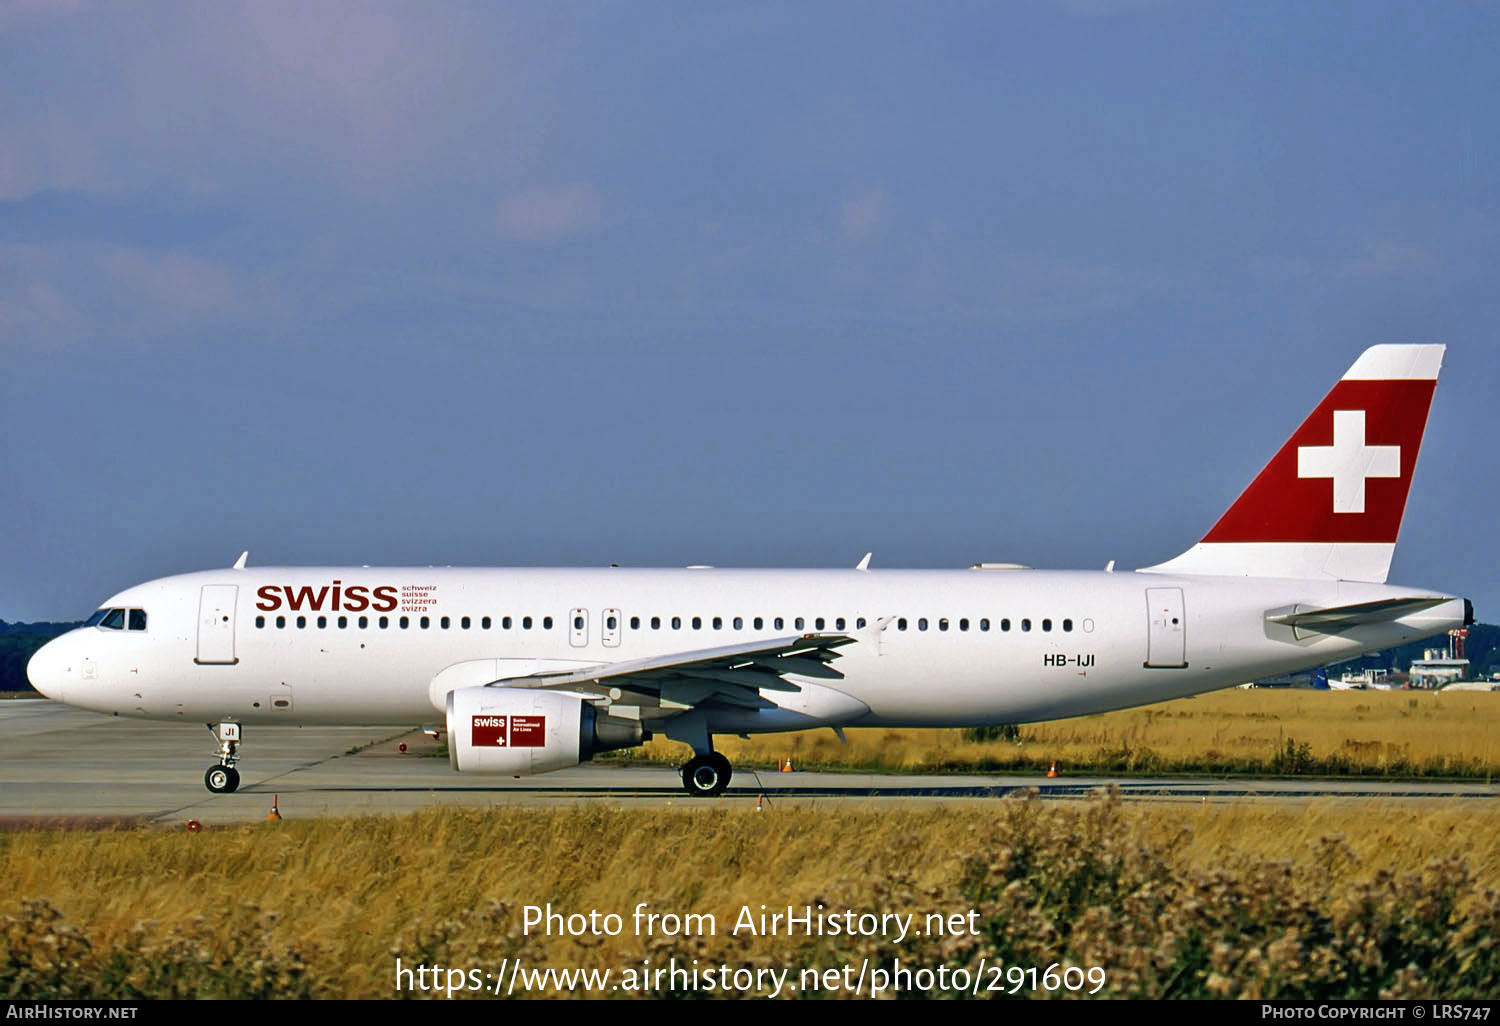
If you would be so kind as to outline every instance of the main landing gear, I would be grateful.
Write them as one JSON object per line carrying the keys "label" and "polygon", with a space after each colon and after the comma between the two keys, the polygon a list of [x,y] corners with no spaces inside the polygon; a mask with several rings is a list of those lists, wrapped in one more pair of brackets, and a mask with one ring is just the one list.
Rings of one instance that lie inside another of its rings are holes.
{"label": "main landing gear", "polygon": [[727,787],[732,776],[732,767],[727,758],[716,752],[698,753],[682,767],[681,772],[684,788],[689,795],[697,797],[713,797],[722,793]]}
{"label": "main landing gear", "polygon": [[241,734],[241,725],[232,721],[208,725],[218,741],[218,764],[209,768],[204,775],[205,786],[212,793],[233,793],[239,785],[240,776],[234,765],[237,761]]}

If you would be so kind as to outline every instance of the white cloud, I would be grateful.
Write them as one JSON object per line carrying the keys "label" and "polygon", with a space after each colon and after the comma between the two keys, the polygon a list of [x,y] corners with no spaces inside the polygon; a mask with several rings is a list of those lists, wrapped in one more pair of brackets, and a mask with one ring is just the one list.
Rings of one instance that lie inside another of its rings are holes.
{"label": "white cloud", "polygon": [[1380,278],[1420,273],[1431,270],[1434,264],[1432,254],[1423,248],[1385,240],[1366,246],[1362,253],[1344,263],[1344,273],[1352,277],[1369,278]]}
{"label": "white cloud", "polygon": [[52,283],[39,279],[20,283],[0,294],[0,344],[62,345],[70,343],[85,333],[86,319],[64,297]]}
{"label": "white cloud", "polygon": [[[94,5],[82,16],[63,20],[68,0],[0,0],[0,33],[17,56],[8,71],[23,102],[0,104],[0,197],[20,197],[43,189],[137,187],[178,175],[236,187],[242,177],[323,181],[366,194],[385,194],[444,174],[457,181],[497,176],[514,183],[529,175],[545,130],[571,95],[562,71],[540,57],[571,31],[563,19],[547,19],[498,5],[442,8],[398,3],[305,3],[282,0],[156,6],[144,12],[119,5]],[[88,74],[48,75],[48,51],[64,52]]]}
{"label": "white cloud", "polygon": [[1265,277],[1282,280],[1323,281],[1338,279],[1392,279],[1428,273],[1436,267],[1436,260],[1430,251],[1422,247],[1387,239],[1366,244],[1351,254],[1332,256],[1309,256],[1275,257],[1255,261],[1252,266],[1254,271]]}
{"label": "white cloud", "polygon": [[[0,263],[8,272],[0,282],[0,346],[56,348],[92,340],[115,340],[127,334],[165,340],[243,315],[252,305],[248,285],[229,267],[195,255],[86,243],[58,245],[0,245]],[[267,296],[257,296],[256,311],[274,307]]]}
{"label": "white cloud", "polygon": [[10,32],[28,28],[59,18],[73,15],[82,9],[82,0],[0,0],[0,37]]}
{"label": "white cloud", "polygon": [[571,237],[595,227],[602,219],[604,206],[602,197],[592,185],[585,183],[572,183],[558,186],[538,186],[520,190],[505,197],[499,204],[496,215],[497,232],[502,239],[533,242],[555,241]]}
{"label": "white cloud", "polygon": [[1059,0],[1059,4],[1066,13],[1083,18],[1103,18],[1129,14],[1161,6],[1173,0]]}
{"label": "white cloud", "polygon": [[888,207],[886,192],[883,184],[856,188],[847,193],[841,202],[839,220],[842,236],[849,241],[860,242],[867,241],[880,234],[886,224]]}
{"label": "white cloud", "polygon": [[154,253],[138,249],[122,249],[110,252],[103,259],[104,268],[114,283],[133,296],[138,304],[172,321],[191,322],[236,312],[242,307],[241,296],[230,271],[222,265],[194,256],[174,253]]}

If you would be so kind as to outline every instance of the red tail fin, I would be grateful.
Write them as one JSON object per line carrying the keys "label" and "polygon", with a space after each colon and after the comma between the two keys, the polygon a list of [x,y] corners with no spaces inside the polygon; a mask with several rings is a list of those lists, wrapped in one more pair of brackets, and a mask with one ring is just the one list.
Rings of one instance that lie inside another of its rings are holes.
{"label": "red tail fin", "polygon": [[1380,345],[1367,349],[1199,544],[1173,560],[1147,569],[1157,572],[1341,579],[1384,582],[1396,542],[1445,346],[1439,345]]}

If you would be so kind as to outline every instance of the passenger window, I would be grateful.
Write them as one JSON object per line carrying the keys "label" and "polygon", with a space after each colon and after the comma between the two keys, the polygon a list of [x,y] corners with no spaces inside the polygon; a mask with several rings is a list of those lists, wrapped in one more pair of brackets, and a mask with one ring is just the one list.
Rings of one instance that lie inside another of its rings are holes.
{"label": "passenger window", "polygon": [[125,610],[121,609],[111,609],[99,625],[103,628],[117,630],[123,630],[125,625]]}
{"label": "passenger window", "polygon": [[798,616],[794,621],[794,627],[797,631],[801,631],[805,629],[805,618]]}
{"label": "passenger window", "polygon": [[582,616],[575,616],[573,623],[574,630],[582,630],[584,625],[584,621]]}
{"label": "passenger window", "polygon": [[696,616],[692,618],[692,628],[695,630],[700,630],[702,626],[702,622],[701,617]]}
{"label": "passenger window", "polygon": [[358,627],[362,630],[368,628],[368,616],[360,616],[358,620]]}
{"label": "passenger window", "polygon": [[659,616],[653,616],[650,621],[650,625],[652,630],[659,630],[661,625],[661,620]]}
{"label": "passenger window", "polygon": [[1044,618],[1041,625],[1044,632],[1050,632],[1052,628],[1052,622],[1050,618]]}
{"label": "passenger window", "polygon": [[529,630],[532,628],[532,617],[526,616],[521,619],[521,625],[522,629]]}
{"label": "passenger window", "polygon": [[899,631],[907,631],[907,621],[904,617],[898,619],[897,626]]}
{"label": "passenger window", "polygon": [[319,629],[326,629],[327,625],[327,619],[325,615],[320,615],[317,620],[317,625]]}
{"label": "passenger window", "polygon": [[553,618],[550,616],[544,616],[542,623],[543,630],[550,630],[553,626]]}
{"label": "passenger window", "polygon": [[818,631],[823,631],[825,626],[825,620],[822,616],[815,619],[815,629]]}
{"label": "passenger window", "polygon": [[928,622],[926,618],[918,618],[918,631],[926,631],[928,628]]}
{"label": "passenger window", "polygon": [[638,630],[641,624],[641,620],[639,616],[632,616],[630,623],[630,628],[633,630]]}
{"label": "passenger window", "polygon": [[758,631],[763,629],[764,622],[762,617],[756,616],[753,621],[753,628]]}
{"label": "passenger window", "polygon": [[1031,629],[1031,622],[1029,618],[1023,618],[1021,621],[1021,630],[1028,633]]}
{"label": "passenger window", "polygon": [[835,620],[835,629],[842,632],[845,628],[845,618],[840,617]]}
{"label": "passenger window", "polygon": [[440,629],[450,629],[450,617],[444,615],[440,620]]}
{"label": "passenger window", "polygon": [[612,631],[617,628],[618,621],[616,616],[611,615],[606,618],[606,625],[607,629]]}
{"label": "passenger window", "polygon": [[940,618],[938,622],[939,630],[945,632],[949,630],[949,621],[945,618]]}
{"label": "passenger window", "polygon": [[409,617],[405,616],[401,616],[399,619],[399,627],[402,629],[409,629]]}
{"label": "passenger window", "polygon": [[1000,622],[1000,629],[1004,632],[1009,632],[1011,629],[1011,621],[1007,618],[1003,618]]}
{"label": "passenger window", "polygon": [[866,619],[863,617],[858,617],[855,622],[856,624],[856,629],[862,629],[866,627]]}
{"label": "passenger window", "polygon": [[959,620],[959,629],[961,632],[965,632],[969,630],[969,621],[966,617]]}
{"label": "passenger window", "polygon": [[146,615],[145,611],[138,609],[131,609],[129,612],[129,629],[132,631],[142,631],[146,630]]}
{"label": "passenger window", "polygon": [[339,629],[347,629],[348,624],[348,620],[347,616],[341,615],[338,619],[338,625]]}
{"label": "passenger window", "polygon": [[482,630],[490,630],[492,626],[492,619],[488,615],[481,618],[480,624]]}
{"label": "passenger window", "polygon": [[509,615],[502,618],[502,629],[508,630],[512,629],[513,620]]}
{"label": "passenger window", "polygon": [[988,618],[981,618],[979,622],[979,627],[982,632],[988,632],[990,628],[990,622]]}
{"label": "passenger window", "polygon": [[305,629],[307,624],[307,619],[305,615],[299,615],[297,618],[297,627],[300,629]]}
{"label": "passenger window", "polygon": [[743,629],[743,618],[736,616],[733,620],[733,627],[736,631]]}
{"label": "passenger window", "polygon": [[681,629],[681,618],[675,615],[671,620],[671,625],[673,630]]}
{"label": "passenger window", "polygon": [[723,622],[721,617],[715,616],[712,620],[712,625],[714,630],[721,630]]}
{"label": "passenger window", "polygon": [[381,616],[378,621],[378,625],[380,629],[387,629],[389,626],[389,618],[386,616]]}
{"label": "passenger window", "polygon": [[259,629],[264,628],[266,621],[264,615],[257,615],[255,622],[255,626]]}
{"label": "passenger window", "polygon": [[773,622],[774,624],[774,629],[781,630],[784,628],[784,620],[780,617],[776,617]]}
{"label": "passenger window", "polygon": [[471,626],[471,619],[467,616],[463,616],[460,621],[461,629],[468,630]]}
{"label": "passenger window", "polygon": [[276,619],[276,625],[278,629],[284,629],[286,626],[286,619],[284,615],[279,615]]}
{"label": "passenger window", "polygon": [[429,617],[424,615],[425,616],[420,617],[419,624],[421,629],[425,630],[430,627],[430,621]]}
{"label": "passenger window", "polygon": [[1073,621],[1069,618],[1065,618],[1062,622],[1062,628],[1064,632],[1071,632],[1073,629]]}

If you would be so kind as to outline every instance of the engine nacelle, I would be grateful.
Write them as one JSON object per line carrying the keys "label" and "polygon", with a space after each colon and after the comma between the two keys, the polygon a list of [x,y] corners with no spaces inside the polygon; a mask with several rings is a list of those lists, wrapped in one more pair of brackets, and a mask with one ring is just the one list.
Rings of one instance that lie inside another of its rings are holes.
{"label": "engine nacelle", "polygon": [[599,714],[593,704],[576,695],[529,689],[480,686],[456,689],[446,695],[446,716],[451,767],[456,771],[529,775],[575,766],[597,753],[637,745],[651,738],[638,721]]}

